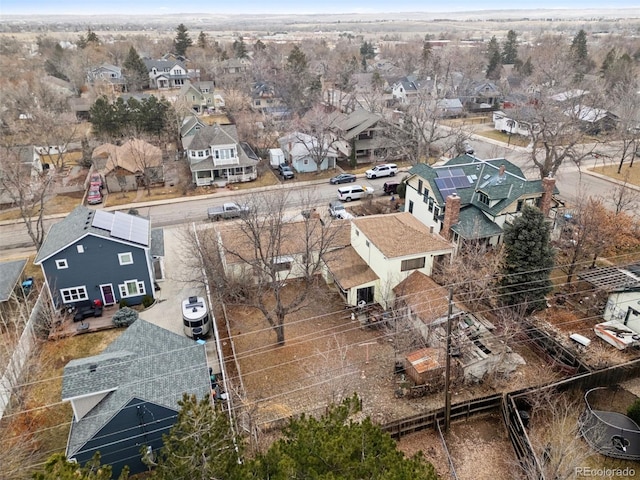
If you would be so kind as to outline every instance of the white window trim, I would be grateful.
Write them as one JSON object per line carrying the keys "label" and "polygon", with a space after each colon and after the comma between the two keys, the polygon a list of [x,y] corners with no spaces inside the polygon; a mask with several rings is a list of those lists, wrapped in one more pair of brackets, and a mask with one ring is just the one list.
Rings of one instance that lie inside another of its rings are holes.
{"label": "white window trim", "polygon": [[62,289],[59,292],[64,304],[73,303],[89,299],[88,293],[86,287],[87,286],[78,286]]}
{"label": "white window trim", "polygon": [[[121,252],[123,253],[118,253],[119,264],[122,266],[126,265],[130,265],[134,263],[133,258],[132,252]],[[128,255],[128,260],[127,258]]]}
{"label": "white window trim", "polygon": [[68,263],[66,259],[57,259],[56,261],[55,259],[56,266],[58,270],[63,269],[67,269],[68,267]]}
{"label": "white window trim", "polygon": [[[146,294],[144,282],[136,279],[130,279],[132,280],[127,280],[122,284],[118,284],[119,291],[121,298],[125,298],[134,297]],[[127,286],[127,285],[131,283],[135,283],[137,288],[137,292],[130,295]]]}

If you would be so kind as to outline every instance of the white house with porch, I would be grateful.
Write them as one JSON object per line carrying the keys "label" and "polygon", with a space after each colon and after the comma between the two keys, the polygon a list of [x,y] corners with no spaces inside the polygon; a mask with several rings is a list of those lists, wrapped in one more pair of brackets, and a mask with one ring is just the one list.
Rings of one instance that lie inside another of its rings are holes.
{"label": "white house with porch", "polygon": [[249,158],[239,144],[237,130],[235,125],[214,125],[201,127],[189,140],[188,145],[184,145],[192,176],[193,183],[197,186],[217,185],[224,186],[228,183],[234,183],[251,181],[257,179],[257,168],[258,160]]}

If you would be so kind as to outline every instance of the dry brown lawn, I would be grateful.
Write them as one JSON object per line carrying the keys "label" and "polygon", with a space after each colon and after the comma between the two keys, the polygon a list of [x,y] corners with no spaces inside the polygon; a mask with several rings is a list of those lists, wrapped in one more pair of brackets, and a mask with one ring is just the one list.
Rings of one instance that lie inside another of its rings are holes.
{"label": "dry brown lawn", "polygon": [[486,131],[482,131],[476,132],[476,134],[485,137],[500,141],[504,143],[518,146],[525,147],[529,144],[531,140],[526,137],[518,135],[513,135],[509,136],[508,134],[495,130],[488,130]]}
{"label": "dry brown lawn", "polygon": [[597,167],[590,169],[592,171],[611,178],[634,185],[640,186],[640,165],[636,164],[634,169],[629,163],[624,163],[620,173],[617,173],[618,168],[618,164],[613,164]]}

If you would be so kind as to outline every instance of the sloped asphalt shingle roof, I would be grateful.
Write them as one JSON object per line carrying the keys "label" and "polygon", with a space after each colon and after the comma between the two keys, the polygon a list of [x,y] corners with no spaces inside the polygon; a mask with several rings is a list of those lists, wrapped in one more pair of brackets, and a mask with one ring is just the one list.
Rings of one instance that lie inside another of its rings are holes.
{"label": "sloped asphalt shingle roof", "polygon": [[[408,173],[418,175],[429,183],[430,191],[436,199],[439,205],[443,205],[446,200],[440,191],[435,181],[438,176],[438,171],[455,168],[463,171],[466,176],[475,178],[468,188],[457,188],[457,193],[461,200],[461,208],[470,205],[477,210],[468,210],[467,216],[480,215],[484,212],[493,217],[497,216],[508,206],[521,197],[534,196],[543,192],[542,180],[527,180],[521,169],[507,160],[502,158],[487,160],[481,160],[468,155],[463,155],[450,160],[443,165],[435,167],[425,164],[417,164]],[[499,200],[492,205],[488,205],[480,201],[477,192],[482,192],[491,200]],[[500,167],[504,165],[504,174],[500,175]],[[478,218],[478,223],[483,225],[484,219]],[[556,187],[553,194],[560,193]]]}
{"label": "sloped asphalt shingle roof", "polygon": [[23,272],[26,264],[26,259],[13,261],[3,262],[0,263],[0,302],[4,302],[8,300],[15,286]]}
{"label": "sloped asphalt shingle roof", "polygon": [[225,145],[236,144],[239,163],[222,166],[214,166],[212,157],[210,156],[196,163],[192,163],[190,167],[191,171],[208,170],[219,168],[241,166],[254,166],[258,164],[258,161],[248,157],[244,149],[240,148],[236,126],[232,124],[224,125],[215,124],[210,126],[206,126],[198,130],[189,144],[188,149],[193,151],[206,150],[217,145]]}
{"label": "sloped asphalt shingle roof", "polygon": [[[205,346],[143,320],[139,319],[99,355],[70,362],[65,366],[63,381],[63,399],[69,399],[73,397],[116,388],[110,393],[79,421],[72,424],[67,453],[71,457],[132,399],[137,398],[176,410],[183,393],[195,394],[199,399],[210,395],[210,381],[205,350]],[[89,372],[89,365],[96,365],[95,371]]]}
{"label": "sloped asphalt shingle roof", "polygon": [[400,212],[402,213],[374,215],[357,218],[351,221],[387,258],[394,258],[434,251],[449,250],[454,247],[438,235],[430,232],[429,228],[408,212]]}
{"label": "sloped asphalt shingle roof", "polygon": [[339,284],[342,289],[346,290],[368,283],[375,281],[379,278],[355,250],[350,245],[327,253],[322,257],[335,281]]}
{"label": "sloped asphalt shingle roof", "polygon": [[[61,221],[51,226],[33,263],[38,264],[50,256],[78,240],[88,234],[99,236],[106,238],[112,238],[110,231],[104,229],[93,227],[92,223],[95,211],[84,206],[78,206]],[[117,240],[126,242],[126,240],[119,239]]]}
{"label": "sloped asphalt shingle roof", "polygon": [[416,315],[426,324],[430,324],[437,319],[447,315],[449,302],[447,289],[437,284],[434,280],[423,273],[418,271],[414,271],[405,279],[396,286],[393,290],[397,298],[401,299],[412,311]]}

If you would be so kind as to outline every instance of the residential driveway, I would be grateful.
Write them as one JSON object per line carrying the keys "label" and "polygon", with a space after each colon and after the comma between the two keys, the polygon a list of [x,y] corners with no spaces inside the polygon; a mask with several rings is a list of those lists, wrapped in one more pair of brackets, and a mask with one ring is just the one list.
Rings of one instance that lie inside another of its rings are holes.
{"label": "residential driveway", "polygon": [[[158,282],[161,289],[157,294],[157,301],[155,305],[141,313],[140,317],[148,321],[173,332],[184,336],[182,321],[181,303],[183,299],[192,296],[204,296],[204,289],[201,285],[189,280],[197,276],[189,270],[188,262],[183,261],[188,256],[193,255],[193,252],[188,252],[183,239],[183,231],[191,225],[186,224],[180,226],[164,228],[164,275],[165,279]],[[215,346],[215,340],[213,332],[207,340],[206,347],[209,364],[216,373],[220,372],[217,353]]]}

